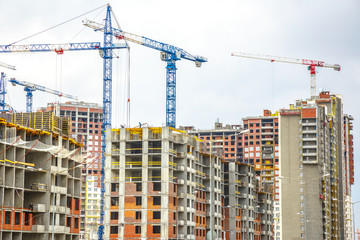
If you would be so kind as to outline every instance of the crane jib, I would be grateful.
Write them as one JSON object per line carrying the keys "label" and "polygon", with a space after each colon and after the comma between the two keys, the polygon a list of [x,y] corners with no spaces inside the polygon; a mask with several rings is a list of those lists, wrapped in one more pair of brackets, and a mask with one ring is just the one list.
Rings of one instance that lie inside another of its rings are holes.
{"label": "crane jib", "polygon": [[[0,53],[24,52],[49,52],[54,51],[58,53],[62,53],[64,51],[68,51],[91,50],[97,50],[102,49],[100,42],[87,42],[83,43],[77,43],[55,44],[40,44],[18,45],[0,45]],[[124,44],[113,44],[112,48],[114,49],[118,49],[127,48],[127,43],[122,43]]]}

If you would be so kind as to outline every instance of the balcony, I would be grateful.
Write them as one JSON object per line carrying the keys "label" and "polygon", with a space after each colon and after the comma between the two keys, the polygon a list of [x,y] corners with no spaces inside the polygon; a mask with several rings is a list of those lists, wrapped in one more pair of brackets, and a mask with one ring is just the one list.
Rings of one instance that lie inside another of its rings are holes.
{"label": "balcony", "polygon": [[37,212],[45,212],[46,211],[45,206],[45,204],[35,204],[34,207],[34,211]]}
{"label": "balcony", "polygon": [[44,232],[45,230],[45,225],[32,225],[32,231],[35,232]]}
{"label": "balcony", "polygon": [[185,167],[181,165],[177,165],[177,170],[180,171],[185,171]]}
{"label": "balcony", "polygon": [[317,152],[304,152],[302,155],[305,157],[309,157],[314,156],[316,157],[317,156]]}
{"label": "balcony", "polygon": [[302,126],[316,126],[317,123],[315,122],[304,122],[303,121]]}
{"label": "balcony", "polygon": [[243,198],[247,198],[248,196],[246,193],[244,194],[239,194],[238,197]]}
{"label": "balcony", "polygon": [[51,192],[54,192],[62,194],[67,194],[67,188],[65,187],[56,186],[52,185],[51,188]]}
{"label": "balcony", "polygon": [[178,225],[180,226],[184,226],[185,225],[185,221],[183,220],[178,220]]}
{"label": "balcony", "polygon": [[271,159],[275,157],[273,156],[275,155],[271,154],[267,153],[269,154],[263,153],[262,156],[263,159]]}
{"label": "balcony", "polygon": [[186,155],[182,152],[177,152],[176,157],[179,158],[184,158],[185,156]]}

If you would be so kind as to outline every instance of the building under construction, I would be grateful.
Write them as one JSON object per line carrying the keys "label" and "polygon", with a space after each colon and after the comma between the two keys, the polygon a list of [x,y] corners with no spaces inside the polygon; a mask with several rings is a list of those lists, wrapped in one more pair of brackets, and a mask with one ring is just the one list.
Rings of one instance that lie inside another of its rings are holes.
{"label": "building under construction", "polygon": [[255,178],[254,167],[236,162],[229,163],[224,161],[222,157],[206,150],[207,146],[203,141],[182,131],[167,127],[157,128],[145,127],[129,129],[115,129],[107,135],[106,140],[109,153],[106,157],[105,184],[105,237],[112,239],[139,239],[143,238],[160,239],[204,239],[272,239],[272,199],[270,193],[262,189]]}
{"label": "building under construction", "polygon": [[0,204],[1,208],[0,215],[0,239],[7,240],[30,240],[34,239],[45,240],[51,239],[64,240],[79,240],[80,218],[80,202],[81,170],[79,166],[81,159],[79,153],[80,145],[72,139],[55,132],[29,128],[9,122],[1,117],[0,122]]}
{"label": "building under construction", "polygon": [[[243,164],[252,166],[258,186],[254,183],[249,184],[254,186],[254,191],[262,192],[262,189],[266,189],[266,191],[271,193],[271,200],[274,204],[271,208],[271,219],[265,221],[273,222],[273,215],[277,215],[279,208],[278,203],[279,199],[278,178],[279,173],[278,168],[279,164],[278,145],[278,118],[277,113],[273,114],[268,110],[264,110],[263,116],[247,117],[243,118],[243,127],[240,125],[225,125],[216,121],[214,129],[208,130],[196,130],[192,127],[184,127],[191,134],[196,136],[203,141],[206,147],[206,151],[210,151],[214,154],[219,154],[225,161],[225,167],[234,163]],[[268,231],[276,233],[278,229],[275,220],[275,228],[272,227],[272,223],[268,226],[264,225],[253,229],[261,229],[255,233],[258,235],[265,229],[266,235],[268,235]],[[234,207],[244,211],[248,211],[248,215],[255,215],[259,209],[249,210],[248,208],[242,209],[242,204]],[[246,183],[235,182],[235,187],[240,189],[246,186]],[[256,202],[252,206],[259,206]],[[228,184],[225,177],[225,186]],[[235,172],[241,172],[238,168]]]}
{"label": "building under construction", "polygon": [[354,182],[353,175],[352,123],[352,117],[343,114],[342,96],[338,95],[332,95],[328,92],[321,92],[319,96],[305,100],[299,100],[289,108],[280,110],[280,172],[281,178],[280,185],[280,209],[281,239],[353,239],[351,192],[351,186]]}

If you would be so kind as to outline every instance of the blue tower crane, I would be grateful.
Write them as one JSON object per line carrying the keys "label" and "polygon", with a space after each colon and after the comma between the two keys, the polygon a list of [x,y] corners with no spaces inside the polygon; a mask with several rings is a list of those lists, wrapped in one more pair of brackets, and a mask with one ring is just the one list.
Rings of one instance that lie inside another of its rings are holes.
{"label": "blue tower crane", "polygon": [[83,24],[97,31],[102,31],[104,34],[104,78],[103,97],[104,107],[102,143],[101,179],[101,196],[100,223],[98,231],[98,239],[102,240],[104,232],[104,196],[105,192],[104,181],[105,174],[104,170],[105,166],[105,154],[106,148],[104,131],[111,128],[111,85],[112,81],[111,77],[112,61],[112,52],[110,47],[112,44],[112,37],[126,40],[152,48],[161,52],[161,60],[166,61],[167,62],[166,71],[166,125],[172,127],[176,128],[176,61],[183,59],[194,61],[197,67],[200,67],[203,62],[207,62],[207,59],[203,57],[190,54],[184,50],[180,48],[144,37],[129,33],[119,29],[113,28],[111,22],[111,6],[108,4],[107,11],[105,20],[105,24],[100,24],[93,21],[85,20]]}
{"label": "blue tower crane", "polygon": [[[3,72],[1,72],[0,81],[0,111],[5,111],[5,106],[9,105],[5,103],[6,87],[6,74]],[[16,70],[16,67],[2,62],[0,62],[0,67],[4,67],[12,70]]]}
{"label": "blue tower crane", "polygon": [[172,127],[176,128],[176,61],[183,59],[189,60],[195,62],[196,67],[201,67],[202,62],[207,62],[207,58],[201,56],[193,55],[180,48],[145,37],[130,33],[116,28],[112,28],[109,20],[110,18],[109,12],[110,10],[110,6],[108,6],[108,12],[107,17],[105,20],[105,25],[88,20],[84,20],[83,24],[95,30],[104,32],[104,35],[108,37],[112,35],[119,39],[123,39],[132,42],[157,50],[161,52],[161,60],[167,62],[166,71],[166,125]]}
{"label": "blue tower crane", "polygon": [[0,109],[1,111],[5,111],[5,103],[6,87],[6,74],[3,72],[1,72],[0,81]]}
{"label": "blue tower crane", "polygon": [[19,81],[13,78],[8,81],[11,82],[13,86],[20,85],[20,86],[24,86],[24,91],[26,91],[26,112],[32,112],[33,99],[33,92],[37,90],[49,93],[60,97],[64,97],[76,100],[78,100],[78,98],[74,96],[60,92],[60,91],[50,89],[40,85],[24,81]]}
{"label": "blue tower crane", "polygon": [[114,44],[112,43],[111,24],[110,7],[108,5],[106,23],[108,27],[107,30],[104,34],[104,42],[102,47],[99,42],[72,43],[62,44],[40,44],[18,45],[0,45],[0,53],[29,52],[55,52],[58,54],[62,54],[66,51],[96,50],[102,51],[101,55],[103,58],[103,109],[102,142],[101,178],[101,209],[100,224],[98,232],[99,239],[103,239],[103,233],[104,225],[103,227],[104,209],[104,200],[103,200],[105,191],[104,184],[105,148],[105,129],[111,128],[112,93],[111,95],[112,87],[112,49],[122,49],[128,47],[126,43]]}

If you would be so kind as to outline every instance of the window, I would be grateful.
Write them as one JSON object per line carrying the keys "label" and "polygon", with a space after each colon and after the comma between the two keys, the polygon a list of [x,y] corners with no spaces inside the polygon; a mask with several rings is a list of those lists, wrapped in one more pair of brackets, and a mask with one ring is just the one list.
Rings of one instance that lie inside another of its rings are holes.
{"label": "window", "polygon": [[160,226],[156,225],[153,225],[153,233],[158,234],[160,233]]}
{"label": "window", "polygon": [[30,224],[30,213],[29,212],[25,212],[25,217],[24,222],[25,220],[24,224],[27,226],[31,225]]}
{"label": "window", "polygon": [[79,205],[80,201],[79,199],[75,199],[75,210],[79,210],[79,209],[80,203]]}
{"label": "window", "polygon": [[154,182],[153,185],[153,190],[156,191],[161,191],[161,182]]}
{"label": "window", "polygon": [[15,212],[15,225],[20,225],[20,212]]}
{"label": "window", "polygon": [[67,207],[70,208],[71,208],[71,198],[67,198]]}
{"label": "window", "polygon": [[5,224],[11,224],[11,212],[10,211],[6,211],[5,214]]}
{"label": "window", "polygon": [[120,183],[111,183],[111,192],[117,192],[118,190],[117,191],[119,184]]}
{"label": "window", "polygon": [[141,226],[135,226],[135,233],[137,234],[141,234]]}
{"label": "window", "polygon": [[119,206],[119,198],[117,197],[111,197],[111,206]]}
{"label": "window", "polygon": [[161,205],[161,197],[159,196],[154,196],[153,199],[153,205]]}
{"label": "window", "polygon": [[67,227],[71,227],[71,217],[67,217],[67,221],[66,225]]}
{"label": "window", "polygon": [[136,183],[136,191],[142,191],[142,183]]}
{"label": "window", "polygon": [[118,218],[118,212],[111,212],[111,219],[113,220],[117,220]]}
{"label": "window", "polygon": [[136,197],[136,206],[142,205],[142,197]]}
{"label": "window", "polygon": [[140,220],[141,218],[141,212],[139,211],[137,211],[135,217],[135,219]]}
{"label": "window", "polygon": [[161,219],[161,215],[160,211],[154,211],[153,214],[153,219]]}
{"label": "window", "polygon": [[118,232],[118,226],[111,226],[110,229],[110,233],[113,234],[117,234]]}
{"label": "window", "polygon": [[74,218],[74,228],[77,229],[79,228],[79,218]]}

